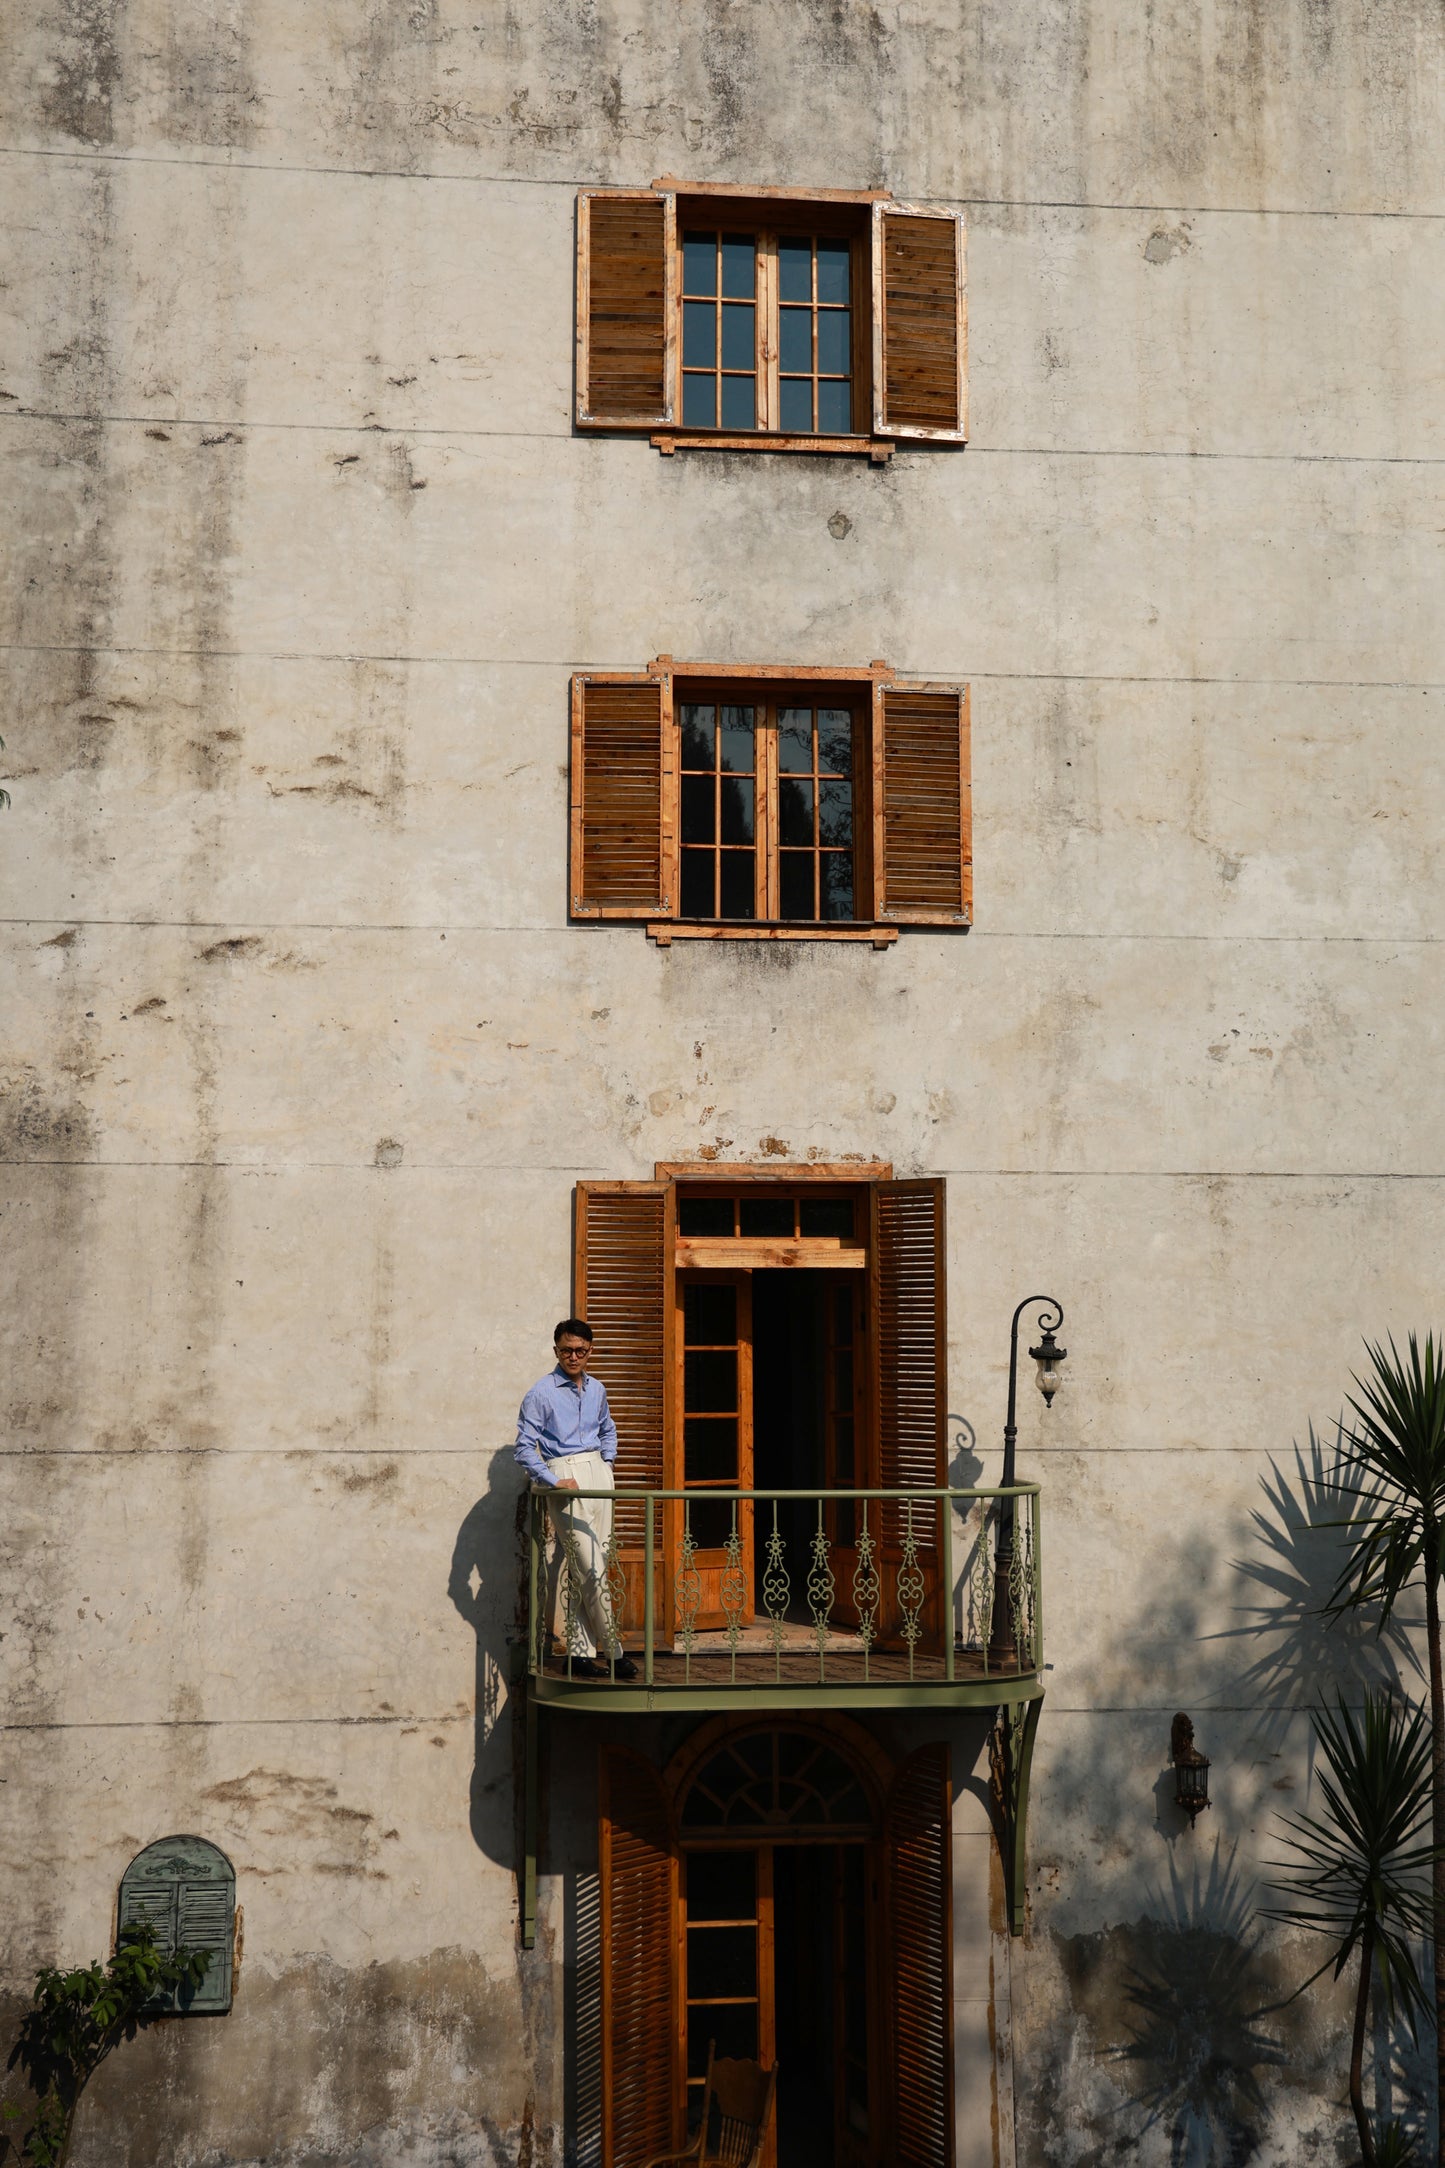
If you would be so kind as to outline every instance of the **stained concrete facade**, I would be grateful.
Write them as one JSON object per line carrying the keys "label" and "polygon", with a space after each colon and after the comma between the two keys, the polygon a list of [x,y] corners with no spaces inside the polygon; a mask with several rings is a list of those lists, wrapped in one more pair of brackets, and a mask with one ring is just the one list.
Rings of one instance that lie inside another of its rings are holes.
{"label": "stained concrete facade", "polygon": [[[1392,1660],[1311,1618],[1332,1564],[1303,1441],[1335,1413],[1362,1335],[1431,1323],[1445,1223],[1439,1103],[1440,463],[1445,451],[1445,22],[1433,0],[1281,0],[1281,5],[609,4],[40,0],[11,23],[4,81],[0,390],[6,463],[3,1111],[6,1989],[104,1948],[125,1863],[156,1835],[194,1829],[235,1861],[244,1945],[231,2017],[162,2027],[111,2065],[84,2111],[79,2164],[551,2162],[592,2156],[568,2061],[578,1979],[567,1919],[590,1838],[591,1761],[553,1764],[538,1948],[517,1950],[510,1652],[516,1597],[511,1416],[568,1298],[571,1185],[692,1156],[882,1159],[948,1180],[953,1469],[996,1478],[1009,1310],[1034,1285],[1068,1305],[1069,1390],[1024,1420],[1023,1467],[1043,1478],[1049,1686],[1033,1791],[1028,1935],[1009,1948],[963,1729],[957,1897],[961,2165],[1343,2159],[1339,2012],[1317,1996],[1268,2016],[1308,1966],[1253,1918],[1273,1816],[1308,1798],[1306,1703]],[[966,938],[906,932],[894,949],[651,947],[640,929],[566,923],[567,675],[664,652],[729,662],[866,663],[973,685],[976,926]],[[887,189],[968,213],[971,444],[858,460],[678,454],[571,430],[574,191],[667,172],[704,180]],[[1170,1715],[1184,1706],[1214,1761],[1215,1807],[1190,1838],[1161,1781]]]}

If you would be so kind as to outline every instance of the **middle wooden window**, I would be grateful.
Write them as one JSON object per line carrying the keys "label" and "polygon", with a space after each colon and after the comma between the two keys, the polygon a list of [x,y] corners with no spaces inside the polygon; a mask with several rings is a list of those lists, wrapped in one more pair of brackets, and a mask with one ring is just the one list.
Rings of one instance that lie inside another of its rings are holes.
{"label": "middle wooden window", "polygon": [[739,231],[702,223],[683,225],[681,240],[682,349],[682,424],[687,429],[839,436],[866,429],[867,258],[861,234],[817,229]]}
{"label": "middle wooden window", "polygon": [[849,922],[859,916],[860,869],[857,859],[863,780],[864,715],[834,692],[815,702],[794,691],[741,698],[737,687],[679,687],[681,917],[730,921]]}

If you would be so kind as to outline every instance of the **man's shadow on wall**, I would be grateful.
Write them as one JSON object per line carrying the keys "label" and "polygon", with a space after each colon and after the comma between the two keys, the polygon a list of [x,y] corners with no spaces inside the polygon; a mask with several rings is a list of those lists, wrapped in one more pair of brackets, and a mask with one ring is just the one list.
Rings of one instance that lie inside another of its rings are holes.
{"label": "man's shadow on wall", "polygon": [[448,1580],[448,1596],[475,1636],[474,1748],[469,1817],[473,1840],[485,1856],[512,1872],[517,1867],[516,1772],[521,1766],[520,1741],[514,1750],[514,1732],[520,1721],[526,1639],[525,1480],[509,1448],[497,1448],[487,1470],[487,1490],[470,1509],[457,1531]]}

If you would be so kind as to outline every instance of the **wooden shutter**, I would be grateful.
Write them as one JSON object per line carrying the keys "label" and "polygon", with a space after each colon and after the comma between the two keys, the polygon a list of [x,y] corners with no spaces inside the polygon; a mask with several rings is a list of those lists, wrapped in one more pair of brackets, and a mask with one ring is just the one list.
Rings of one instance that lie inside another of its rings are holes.
{"label": "wooden shutter", "polygon": [[877,919],[950,927],[969,925],[972,915],[971,794],[968,687],[894,684],[879,686],[875,692],[873,762],[874,911]]}
{"label": "wooden shutter", "polygon": [[579,425],[647,428],[673,423],[674,414],[676,199],[670,192],[583,190],[578,197],[576,418]]}
{"label": "wooden shutter", "polygon": [[945,1186],[941,1178],[874,1182],[871,1186],[871,1366],[880,1486],[940,1488],[945,1483],[946,1313]]}
{"label": "wooden shutter", "polygon": [[681,2142],[682,2088],[678,2066],[676,1964],[678,1933],[678,1871],[667,1798],[660,1776],[636,1754],[621,1748],[602,1748],[600,1760],[600,1879],[601,1883],[603,2168],[640,2168]]}
{"label": "wooden shutter", "polygon": [[888,2002],[889,2068],[893,2092],[890,2120],[890,2168],[951,2168],[954,2152],[952,1961],[951,1788],[948,1746],[940,1741],[918,1750],[899,1766],[885,1814],[885,1958]]}
{"label": "wooden shutter", "polygon": [[192,1951],[207,1950],[212,1959],[199,1986],[179,1993],[180,2006],[193,2011],[218,2011],[230,2009],[234,1922],[233,1889],[220,1879],[205,1882],[183,1881],[179,1887],[178,1916],[178,1945]]}
{"label": "wooden shutter", "polygon": [[675,760],[672,747],[670,682],[642,673],[575,676],[572,684],[570,896],[573,916],[635,919],[672,914],[675,897]]}
{"label": "wooden shutter", "polygon": [[873,320],[873,422],[875,434],[963,442],[966,436],[966,321],[964,231],[962,214],[905,204],[874,205],[872,260]]}
{"label": "wooden shutter", "polygon": [[[666,1481],[675,1214],[674,1188],[666,1182],[578,1183],[576,1195],[575,1310],[594,1330],[592,1369],[604,1385],[619,1438],[613,1480],[620,1486],[660,1489]],[[643,1624],[644,1518],[640,1505],[621,1502],[615,1510],[615,1528],[626,1587],[619,1627],[634,1639]],[[659,1595],[658,1626],[662,1631],[663,1542],[660,1513],[655,1520],[655,1590]]]}

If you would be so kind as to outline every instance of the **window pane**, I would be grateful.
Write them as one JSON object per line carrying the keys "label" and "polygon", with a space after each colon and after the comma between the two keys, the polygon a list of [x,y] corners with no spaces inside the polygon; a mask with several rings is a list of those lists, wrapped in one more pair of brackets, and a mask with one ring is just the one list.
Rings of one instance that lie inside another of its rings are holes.
{"label": "window pane", "polygon": [[716,712],[713,706],[684,703],[680,706],[680,724],[682,747],[682,766],[686,769],[712,770],[715,764],[714,757]]}
{"label": "window pane", "polygon": [[[684,1186],[679,1192],[677,1206],[678,1233],[685,1237],[708,1236],[732,1236],[734,1230],[733,1201],[729,1198],[702,1197],[691,1195]],[[691,1287],[686,1294],[685,1337],[691,1341],[705,1340],[709,1334],[695,1327],[714,1320],[700,1319],[695,1312],[693,1298],[714,1291]],[[735,1329],[733,1319],[724,1320],[725,1328],[719,1337],[728,1340]]]}
{"label": "window pane", "polygon": [[755,425],[755,380],[751,375],[745,376],[734,375],[721,377],[721,427],[736,431],[753,429]]}
{"label": "window pane", "polygon": [[811,852],[783,851],[780,855],[780,911],[783,918],[789,920],[811,920],[814,915],[813,882],[814,857]]}
{"label": "window pane", "polygon": [[684,291],[688,294],[714,295],[717,287],[717,255],[716,236],[707,233],[689,232],[684,235]]}
{"label": "window pane", "polygon": [[681,897],[680,911],[685,918],[712,918],[715,914],[715,856],[711,849],[689,849],[682,852]]}
{"label": "window pane", "polygon": [[784,301],[811,303],[812,298],[812,244],[809,238],[784,238],[779,239],[778,252],[780,279],[780,298]]}
{"label": "window pane", "polygon": [[850,313],[845,310],[820,311],[817,320],[817,365],[819,372],[837,376],[847,376],[850,371]]}
{"label": "window pane", "polygon": [[852,783],[845,779],[823,780],[819,785],[819,843],[835,848],[850,846],[852,842]]}
{"label": "window pane", "polygon": [[754,771],[754,726],[755,710],[749,706],[724,705],[722,712],[721,767],[725,773],[750,774]]}
{"label": "window pane", "polygon": [[721,787],[721,841],[725,844],[751,844],[754,839],[754,779],[724,776]]}
{"label": "window pane", "polygon": [[716,379],[711,375],[688,374],[684,376],[683,419],[685,425],[697,428],[710,428],[716,426]]}
{"label": "window pane", "polygon": [[812,433],[812,384],[810,379],[783,378],[780,383],[780,427],[785,432]]}
{"label": "window pane", "polygon": [[752,298],[755,290],[755,241],[751,235],[723,235],[722,244],[722,293],[728,297]]}
{"label": "window pane", "polygon": [[683,354],[684,367],[710,369],[716,366],[716,306],[710,302],[689,300],[684,303]]}
{"label": "window pane", "polygon": [[[736,1288],[730,1284],[694,1282],[684,1287],[684,1336],[687,1345],[727,1345],[735,1343],[737,1330]],[[725,1225],[708,1231],[731,1234],[733,1206],[731,1198],[693,1199],[694,1209],[704,1204],[727,1215]]]}
{"label": "window pane", "polygon": [[820,859],[821,917],[826,920],[846,920],[854,917],[852,852],[824,852]]}
{"label": "window pane", "polygon": [[688,2011],[688,2074],[700,2078],[706,2074],[709,2042],[714,2043],[717,2058],[756,2059],[758,2054],[756,2004],[695,2005]]}
{"label": "window pane", "polygon": [[780,840],[783,845],[801,846],[813,843],[813,787],[811,783],[788,778],[780,781]]}
{"label": "window pane", "polygon": [[820,241],[817,245],[817,298],[820,303],[847,303],[850,297],[849,281],[850,273],[850,247],[846,241]]}
{"label": "window pane", "polygon": [[780,368],[785,373],[810,373],[813,367],[812,346],[812,310],[786,307],[780,310]]}
{"label": "window pane", "polygon": [[682,840],[684,844],[704,844],[715,840],[714,817],[715,786],[712,776],[684,775],[681,785]]}
{"label": "window pane", "polygon": [[689,1932],[687,1952],[688,1998],[700,2000],[737,1996],[756,1996],[756,1928],[750,1927],[702,1928]]}
{"label": "window pane", "polygon": [[780,770],[785,773],[810,773],[812,768],[812,710],[807,708],[780,708],[778,719],[778,754]]}
{"label": "window pane", "polygon": [[724,369],[752,371],[756,364],[755,335],[755,312],[752,304],[728,303],[722,309],[722,365]]}
{"label": "window pane", "polygon": [[804,1198],[800,1202],[800,1232],[806,1236],[851,1239],[854,1231],[853,1203],[847,1198],[819,1199]]}
{"label": "window pane", "polygon": [[694,1496],[690,1509],[690,1524],[695,1545],[701,1550],[721,1550],[726,1544],[732,1529],[732,1510],[729,1503],[711,1500],[703,1493]]}
{"label": "window pane", "polygon": [[720,916],[726,919],[751,920],[755,915],[754,880],[754,853],[750,850],[726,850],[721,855],[721,891]]}
{"label": "window pane", "polygon": [[756,1901],[756,1854],[751,1851],[689,1852],[686,1857],[687,1885],[687,1910],[689,1921],[728,1920],[748,1920],[754,1916]]}
{"label": "window pane", "polygon": [[744,1196],[739,1199],[739,1230],[744,1237],[756,1239],[792,1238],[794,1231],[794,1201],[790,1198]]}
{"label": "window pane", "polygon": [[852,775],[852,714],[850,710],[820,709],[818,713],[818,764],[820,772]]}
{"label": "window pane", "polygon": [[818,425],[820,433],[848,434],[852,427],[851,387],[848,382],[834,379],[820,379],[818,389],[819,420]]}
{"label": "window pane", "polygon": [[688,1414],[735,1413],[737,1409],[738,1371],[737,1354],[732,1350],[692,1351],[684,1353],[684,1408]]}

